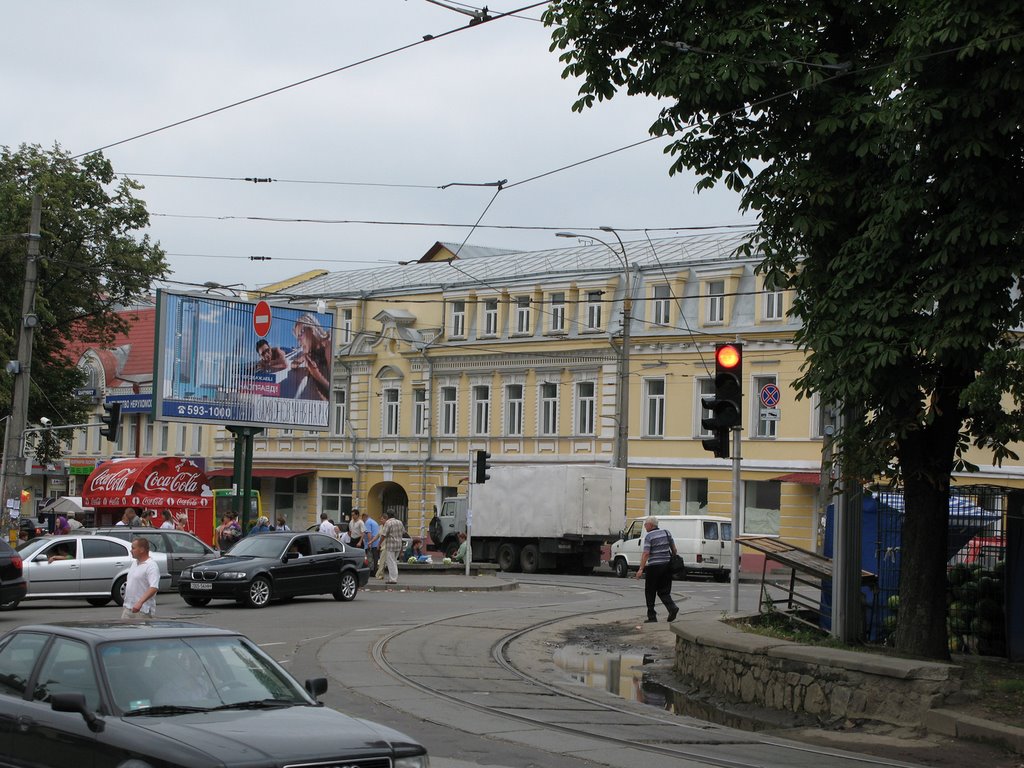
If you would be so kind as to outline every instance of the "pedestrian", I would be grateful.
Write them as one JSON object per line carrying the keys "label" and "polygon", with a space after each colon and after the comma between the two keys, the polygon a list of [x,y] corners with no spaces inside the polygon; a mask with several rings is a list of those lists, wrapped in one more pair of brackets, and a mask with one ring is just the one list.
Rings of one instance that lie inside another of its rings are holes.
{"label": "pedestrian", "polygon": [[70,529],[67,518],[62,515],[56,518],[54,528],[54,535],[66,535],[70,533]]}
{"label": "pedestrian", "polygon": [[162,511],[163,522],[160,526],[161,529],[166,529],[171,530],[175,529],[175,524],[171,512],[167,508]]}
{"label": "pedestrian", "polygon": [[397,557],[402,550],[405,528],[401,521],[387,512],[382,512],[383,524],[380,529],[380,542],[383,550],[387,573],[386,584],[398,584],[398,568]]}
{"label": "pedestrian", "polygon": [[645,577],[645,594],[647,609],[646,623],[658,622],[655,610],[655,598],[660,598],[668,612],[667,620],[671,623],[676,617],[679,610],[671,595],[672,585],[671,559],[676,553],[676,547],[670,531],[658,528],[658,518],[652,516],[645,518],[644,527],[646,533],[640,562],[636,578]]}
{"label": "pedestrian", "polygon": [[188,515],[186,511],[182,511],[177,513],[174,519],[174,526],[176,530],[190,532]]}
{"label": "pedestrian", "polygon": [[328,514],[325,512],[321,512],[320,519],[319,532],[328,536],[335,537],[335,528],[334,523],[330,520]]}
{"label": "pedestrian", "polygon": [[468,556],[468,544],[467,535],[463,532],[459,532],[457,536],[459,543],[458,549],[453,559],[455,562],[462,563],[466,563]]}
{"label": "pedestrian", "polygon": [[74,531],[83,527],[82,523],[76,519],[76,512],[73,510],[67,512],[67,524],[70,531]]}
{"label": "pedestrian", "polygon": [[363,538],[365,531],[365,527],[361,518],[358,510],[353,510],[350,516],[350,520],[348,526],[348,532],[350,536],[352,545],[356,547],[364,547]]}
{"label": "pedestrian", "polygon": [[241,526],[237,523],[237,515],[233,510],[225,513],[221,523],[216,530],[218,546],[222,553],[226,552],[241,538],[242,534]]}
{"label": "pedestrian", "polygon": [[249,532],[249,535],[253,535],[265,533],[270,531],[269,518],[265,516],[259,516],[255,524]]}
{"label": "pedestrian", "polygon": [[380,531],[380,525],[364,511],[360,517],[364,531],[361,546],[370,556],[371,571],[377,571],[379,567],[380,557],[380,543],[379,539]]}
{"label": "pedestrian", "polygon": [[132,508],[126,508],[123,513],[121,520],[114,525],[119,526],[135,527],[138,525],[136,511]]}
{"label": "pedestrian", "polygon": [[290,527],[287,524],[286,518],[282,516],[278,516],[276,519],[276,531],[291,531]]}
{"label": "pedestrian", "polygon": [[134,559],[128,570],[122,614],[121,619],[150,619],[155,617],[156,609],[156,597],[160,582],[160,572],[156,562],[150,558],[150,543],[146,538],[134,538],[131,544],[131,552]]}

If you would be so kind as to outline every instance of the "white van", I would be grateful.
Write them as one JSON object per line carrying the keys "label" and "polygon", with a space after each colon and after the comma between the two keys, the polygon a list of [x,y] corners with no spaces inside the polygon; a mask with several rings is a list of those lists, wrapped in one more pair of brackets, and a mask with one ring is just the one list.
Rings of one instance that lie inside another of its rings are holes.
{"label": "white van", "polygon": [[[660,527],[670,532],[676,545],[677,553],[683,558],[687,574],[707,574],[719,581],[727,581],[730,576],[732,561],[732,523],[731,518],[699,515],[681,516],[656,516]],[[632,521],[620,538],[611,547],[610,564],[618,576],[623,577],[638,569],[643,549],[643,540],[646,535],[643,525],[645,517]]]}

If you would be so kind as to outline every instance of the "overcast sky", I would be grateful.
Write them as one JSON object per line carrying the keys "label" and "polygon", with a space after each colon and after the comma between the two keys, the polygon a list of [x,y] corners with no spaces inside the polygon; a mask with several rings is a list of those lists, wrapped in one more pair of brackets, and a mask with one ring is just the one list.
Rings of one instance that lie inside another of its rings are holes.
{"label": "overcast sky", "polygon": [[[469,18],[422,0],[301,0],[291,3],[250,0],[121,1],[34,0],[5,4],[5,43],[0,49],[0,144],[58,144],[76,155],[343,67],[347,69],[236,107],[104,150],[117,172],[137,174],[151,217],[150,234],[167,250],[175,281],[261,286],[313,268],[341,271],[419,258],[436,240],[532,250],[570,245],[545,228],[578,231],[603,225],[651,229],[752,223],[738,214],[738,197],[724,189],[695,194],[692,174],[670,177],[662,139],[525,183],[521,181],[645,140],[659,109],[656,100],[621,95],[580,115],[570,111],[579,84],[562,79],[557,55],[548,51],[551,30],[539,23],[542,8],[468,28]],[[156,175],[271,178],[281,180],[270,184],[191,178],[165,178]],[[250,217],[378,222],[382,224],[253,221]],[[496,197],[493,187],[437,187],[452,183],[490,183],[509,181]],[[489,7],[499,14],[528,4],[525,0]],[[366,63],[356,63],[417,42],[421,44]]]}

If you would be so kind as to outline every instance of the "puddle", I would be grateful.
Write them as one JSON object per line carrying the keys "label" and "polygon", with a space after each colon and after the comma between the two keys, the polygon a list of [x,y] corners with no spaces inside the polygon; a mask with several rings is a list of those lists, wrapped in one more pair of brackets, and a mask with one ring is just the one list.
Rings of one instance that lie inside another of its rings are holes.
{"label": "puddle", "polygon": [[597,651],[576,645],[566,645],[554,652],[553,659],[557,667],[572,681],[587,688],[605,691],[631,701],[651,706],[677,715],[695,718],[721,725],[750,731],[763,730],[771,726],[763,721],[735,712],[723,710],[711,703],[693,698],[682,692],[666,686],[648,677],[642,667],[655,661],[650,654],[626,653],[617,654]]}

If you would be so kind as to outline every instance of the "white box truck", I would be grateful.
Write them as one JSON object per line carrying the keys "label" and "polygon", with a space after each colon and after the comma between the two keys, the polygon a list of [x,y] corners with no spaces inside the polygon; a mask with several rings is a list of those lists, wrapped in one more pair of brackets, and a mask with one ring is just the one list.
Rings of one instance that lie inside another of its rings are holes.
{"label": "white box truck", "polygon": [[[496,465],[491,468],[489,480],[472,487],[471,541],[473,562],[496,562],[503,571],[533,573],[541,569],[556,569],[563,572],[588,573],[601,562],[601,546],[616,538],[625,521],[625,471],[621,468],[590,465]],[[435,544],[450,556],[458,547],[458,534],[467,532],[468,500],[465,495],[445,499],[437,515],[430,523],[430,535]]]}
{"label": "white box truck", "polygon": [[[730,518],[703,515],[681,516],[666,516],[658,515],[659,527],[671,532],[678,553],[683,558],[686,574],[700,574],[709,575],[717,581],[728,581],[731,573],[732,559],[732,522]],[[610,564],[618,576],[624,577],[639,567],[646,532],[643,526],[644,518],[634,520],[611,547]]]}

